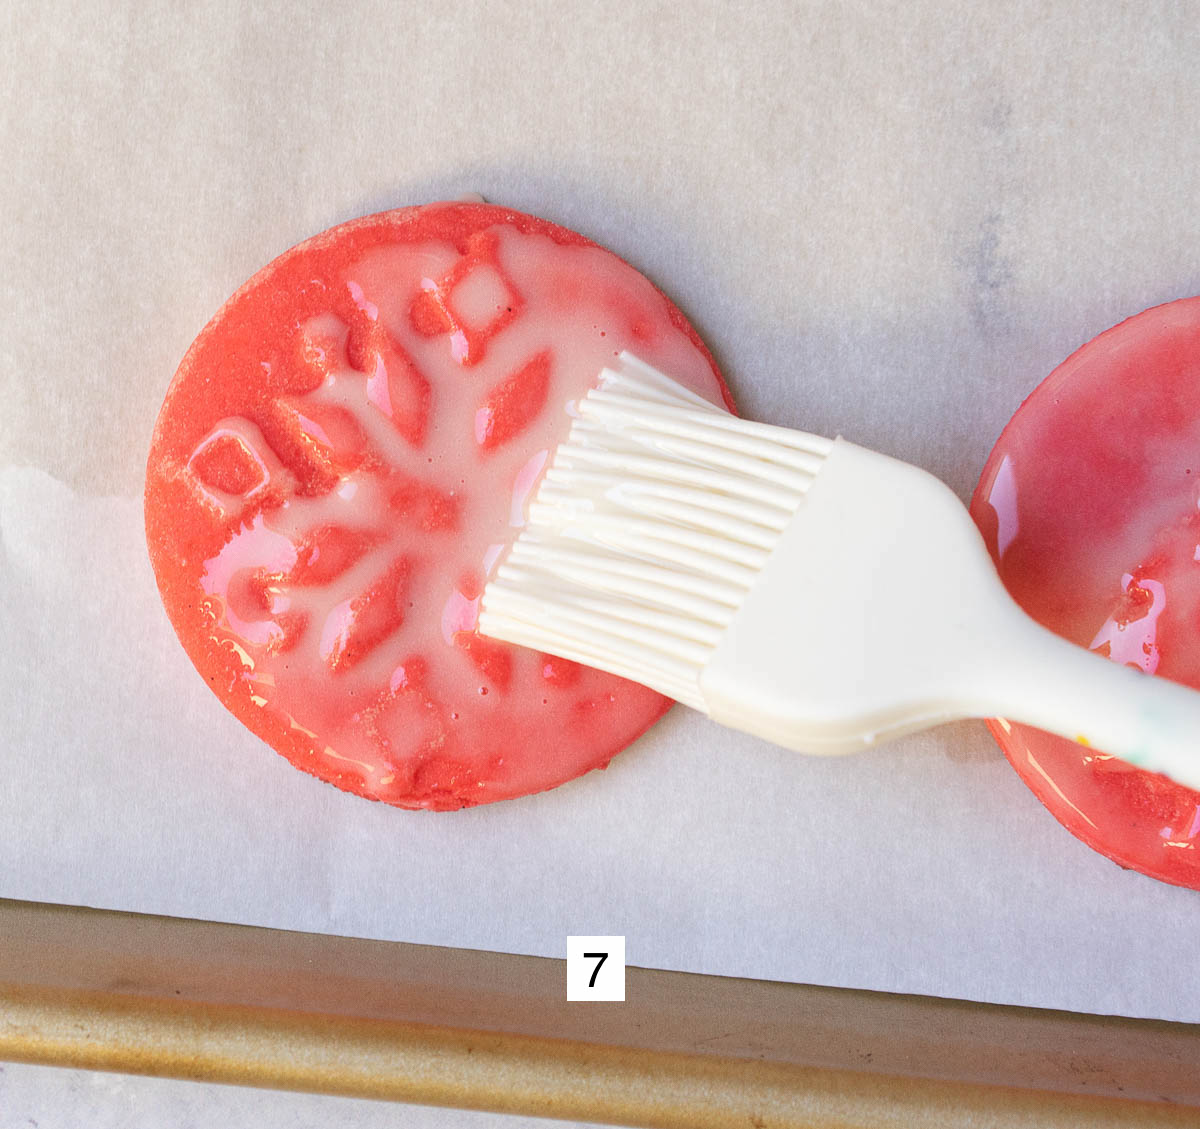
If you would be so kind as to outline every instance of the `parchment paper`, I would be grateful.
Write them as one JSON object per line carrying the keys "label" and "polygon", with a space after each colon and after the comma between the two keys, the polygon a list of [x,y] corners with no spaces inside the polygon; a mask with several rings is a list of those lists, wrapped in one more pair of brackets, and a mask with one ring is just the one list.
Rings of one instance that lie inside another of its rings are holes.
{"label": "parchment paper", "polygon": [[852,439],[932,469],[966,498],[999,429],[1034,385],[1079,343],[1144,306],[1200,291],[1198,192],[1200,43],[1187,6],[1018,3],[967,9],[934,3],[717,5],[565,3],[196,5],[178,14],[150,5],[16,4],[0,10],[0,689],[0,895],[561,957],[567,934],[625,934],[630,964],[1200,1021],[1200,896],[1122,871],[1063,832],[1019,781],[978,723],[960,724],[847,760],[808,760],[715,727],[680,707],[608,769],[541,796],[455,814],[405,813],[353,798],[296,772],[229,717],[191,668],[162,613],[141,537],[140,489],[145,450],[163,392],[188,343],[231,291],[284,248],[334,223],[383,208],[475,191],[582,231],[623,255],[671,293],[718,356],[747,415]]}

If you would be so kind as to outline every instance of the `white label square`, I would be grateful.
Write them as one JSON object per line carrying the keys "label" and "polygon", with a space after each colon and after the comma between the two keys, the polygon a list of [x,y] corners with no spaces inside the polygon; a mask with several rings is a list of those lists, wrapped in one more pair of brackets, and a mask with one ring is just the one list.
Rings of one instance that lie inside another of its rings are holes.
{"label": "white label square", "polygon": [[567,936],[567,1001],[625,1001],[625,936]]}

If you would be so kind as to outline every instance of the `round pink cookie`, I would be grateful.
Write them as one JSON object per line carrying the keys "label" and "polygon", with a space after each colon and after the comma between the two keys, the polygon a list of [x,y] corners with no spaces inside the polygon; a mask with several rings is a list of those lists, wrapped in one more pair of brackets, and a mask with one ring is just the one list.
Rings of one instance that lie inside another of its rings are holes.
{"label": "round pink cookie", "polygon": [[150,450],[145,498],[147,539],[162,598],[177,633],[197,669],[227,708],[293,764],[345,790],[402,807],[452,809],[548,789],[607,762],[664,712],[670,701],[629,681],[484,638],[475,629],[480,595],[497,557],[520,531],[525,500],[570,422],[565,408],[592,387],[605,363],[627,348],[716,403],[731,404],[710,353],[670,301],[623,261],[570,230],[485,203],[454,203],[402,209],[343,224],[292,249],[259,272],[231,298],[190,347],[167,393]]}
{"label": "round pink cookie", "polygon": [[[1009,592],[1035,619],[1064,637],[1114,660],[1200,689],[1200,297],[1149,309],[1098,336],[1066,360],[1032,393],[1003,432],[986,465],[971,507]],[[1025,726],[992,721],[991,731],[1025,782],[1068,831],[1118,863],[1169,883],[1200,889],[1200,794],[1161,776],[1137,769],[1098,750]]]}

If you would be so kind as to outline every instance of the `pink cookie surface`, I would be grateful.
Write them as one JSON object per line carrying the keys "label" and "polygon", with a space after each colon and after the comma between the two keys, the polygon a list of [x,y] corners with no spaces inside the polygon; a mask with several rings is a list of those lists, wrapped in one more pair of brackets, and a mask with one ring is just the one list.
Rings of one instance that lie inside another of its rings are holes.
{"label": "pink cookie surface", "polygon": [[541,791],[603,765],[665,712],[670,701],[629,681],[484,638],[474,629],[480,595],[497,557],[520,531],[525,501],[569,423],[567,405],[588,391],[606,362],[627,348],[716,403],[731,405],[719,372],[697,335],[669,300],[624,261],[573,232],[525,215],[485,204],[456,203],[402,209],[343,224],[286,252],[240,288],[192,344],[167,393],[149,454],[145,500],[147,539],[162,598],[175,630],[197,669],[227,708],[294,765],[348,791],[402,807],[452,809]]}
{"label": "pink cookie surface", "polygon": [[[1200,688],[1200,297],[1152,308],[1110,329],[1078,350],[1042,383],[1015,414],[989,458],[971,505],[1008,590],[1035,619],[1067,639],[1122,663]],[[1031,728],[992,721],[991,731],[1022,778],[1068,831],[1118,863],[1169,883],[1200,889],[1200,793],[1079,744]]]}

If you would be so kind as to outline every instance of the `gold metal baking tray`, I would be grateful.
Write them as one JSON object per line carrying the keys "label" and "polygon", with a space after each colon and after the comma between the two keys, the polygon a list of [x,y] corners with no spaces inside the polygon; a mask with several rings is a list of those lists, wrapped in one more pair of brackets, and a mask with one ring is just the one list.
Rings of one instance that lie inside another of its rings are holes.
{"label": "gold metal baking tray", "polygon": [[0,900],[0,1059],[643,1126],[685,1129],[986,1126],[1200,1126],[1200,1026],[629,968],[625,1003],[567,1003],[563,961]]}

